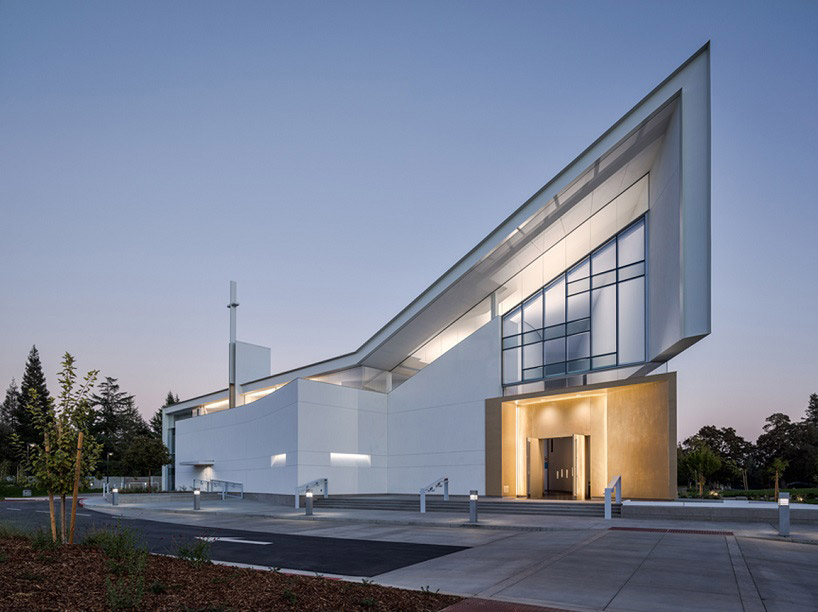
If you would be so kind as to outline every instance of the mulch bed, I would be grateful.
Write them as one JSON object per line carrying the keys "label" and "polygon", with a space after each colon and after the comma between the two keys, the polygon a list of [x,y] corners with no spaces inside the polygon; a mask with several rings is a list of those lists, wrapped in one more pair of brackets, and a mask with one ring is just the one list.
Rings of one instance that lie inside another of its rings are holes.
{"label": "mulch bed", "polygon": [[[182,559],[150,555],[144,573],[144,595],[138,608],[142,610],[193,610],[211,612],[233,610],[313,610],[317,611],[364,610],[438,611],[460,601],[459,597],[328,579],[209,564],[196,567]],[[0,539],[0,610],[108,610],[106,579],[111,576],[106,556],[101,550],[83,546],[62,547],[55,550],[35,550],[28,539],[20,538]]]}

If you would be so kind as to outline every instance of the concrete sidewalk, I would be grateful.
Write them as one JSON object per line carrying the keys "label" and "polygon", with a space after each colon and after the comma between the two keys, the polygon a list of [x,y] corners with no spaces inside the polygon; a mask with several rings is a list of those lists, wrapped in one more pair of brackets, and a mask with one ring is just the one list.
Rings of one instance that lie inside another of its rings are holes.
{"label": "concrete sidewalk", "polygon": [[526,515],[481,515],[479,527],[466,527],[468,517],[446,513],[433,513],[321,509],[311,518],[301,510],[248,500],[216,500],[203,503],[201,512],[192,510],[192,503],[162,500],[157,503],[127,503],[114,507],[99,498],[85,500],[86,508],[129,519],[136,518],[179,524],[274,533],[379,541],[446,544],[469,547],[464,550],[378,575],[374,580],[380,584],[413,589],[426,588],[471,597],[571,610],[818,610],[818,534],[818,526],[793,525],[793,538],[778,538],[775,526],[762,523],[613,519]]}
{"label": "concrete sidewalk", "polygon": [[[208,517],[215,519],[240,519],[252,522],[262,519],[286,521],[455,528],[533,532],[542,531],[587,530],[606,530],[612,527],[618,528],[729,531],[738,536],[778,539],[777,524],[757,522],[747,523],[699,520],[647,519],[633,519],[615,518],[607,521],[601,518],[545,515],[521,515],[481,514],[477,525],[470,524],[466,515],[441,512],[426,513],[372,510],[358,510],[319,508],[313,516],[305,516],[305,510],[250,500],[235,499],[202,501],[200,511],[193,510],[192,501],[170,501],[163,499],[156,502],[122,503],[115,507],[101,497],[83,500],[85,508],[112,514],[151,520],[167,520],[174,515],[192,518],[199,524]],[[818,525],[792,525],[789,541],[818,544]],[[186,518],[170,522],[184,522]]]}

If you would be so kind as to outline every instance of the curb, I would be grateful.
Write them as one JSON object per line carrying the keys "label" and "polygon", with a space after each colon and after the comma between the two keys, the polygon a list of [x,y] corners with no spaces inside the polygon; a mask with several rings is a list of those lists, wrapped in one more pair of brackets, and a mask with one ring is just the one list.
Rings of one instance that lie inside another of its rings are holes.
{"label": "curb", "polygon": [[[311,516],[299,515],[287,515],[247,513],[198,512],[191,510],[172,509],[150,510],[134,507],[133,511],[139,511],[149,516],[137,516],[132,518],[141,518],[145,520],[152,520],[149,515],[154,512],[177,514],[192,516],[213,516],[219,518],[257,518],[277,520],[328,522],[352,524],[388,525],[448,528],[458,528],[526,532],[579,531],[598,528],[596,523],[592,525],[580,527],[554,526],[523,526],[519,525],[475,524],[464,522],[435,522],[400,519],[392,519],[374,518],[370,519],[338,517],[315,515]],[[85,508],[107,514],[114,514],[95,505],[90,505]],[[123,516],[122,511],[128,509],[118,506],[119,516]]]}

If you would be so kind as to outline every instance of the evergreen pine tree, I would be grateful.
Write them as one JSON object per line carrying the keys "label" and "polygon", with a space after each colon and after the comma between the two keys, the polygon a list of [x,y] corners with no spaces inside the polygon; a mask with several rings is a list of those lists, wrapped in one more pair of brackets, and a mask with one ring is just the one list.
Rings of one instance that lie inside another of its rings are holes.
{"label": "evergreen pine tree", "polygon": [[154,437],[161,438],[162,430],[162,425],[163,419],[162,408],[159,408],[150,419],[149,424],[152,433]]}
{"label": "evergreen pine tree", "polygon": [[161,438],[163,420],[162,409],[163,408],[179,402],[179,396],[174,394],[169,390],[163,407],[158,409],[149,421],[150,428],[155,436],[156,437]]}
{"label": "evergreen pine tree", "polygon": [[13,378],[12,381],[6,392],[4,400],[0,406],[0,481],[2,481],[12,472],[14,467],[18,462],[17,454],[13,446],[13,440],[12,436],[16,429],[16,414],[20,399],[16,382]]}
{"label": "evergreen pine tree", "polygon": [[41,442],[39,433],[34,425],[34,418],[29,409],[31,391],[36,391],[36,400],[31,408],[43,414],[48,414],[50,396],[46,386],[46,382],[39,356],[36,346],[33,346],[28,357],[20,389],[20,399],[16,407],[13,418],[16,424],[15,430],[23,443],[36,443]]}
{"label": "evergreen pine tree", "polygon": [[818,393],[812,393],[809,398],[808,405],[806,411],[806,415],[804,421],[815,426],[818,426]]}
{"label": "evergreen pine tree", "polygon": [[0,421],[12,428],[14,430],[18,424],[16,420],[19,409],[20,397],[20,393],[15,380],[13,378],[8,388],[3,402],[0,405]]}
{"label": "evergreen pine tree", "polygon": [[120,433],[126,445],[135,438],[142,437],[149,437],[151,433],[150,427],[139,411],[135,403],[134,396],[130,395],[122,405],[119,413],[120,419]]}
{"label": "evergreen pine tree", "polygon": [[94,419],[90,431],[103,446],[102,456],[106,458],[108,451],[120,457],[129,441],[136,437],[147,435],[149,431],[148,427],[135,405],[134,396],[121,391],[117,379],[108,376],[99,386],[97,393],[92,396],[91,401],[94,408]]}

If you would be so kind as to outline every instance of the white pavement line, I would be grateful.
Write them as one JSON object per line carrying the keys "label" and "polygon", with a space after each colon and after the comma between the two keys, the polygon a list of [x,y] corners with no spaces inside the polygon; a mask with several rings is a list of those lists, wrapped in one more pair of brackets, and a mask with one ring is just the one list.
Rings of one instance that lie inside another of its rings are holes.
{"label": "white pavement line", "polygon": [[607,530],[594,533],[576,543],[562,553],[549,558],[543,561],[536,562],[526,569],[487,588],[472,596],[478,598],[489,598],[523,580],[538,571],[562,559],[607,534]]}
{"label": "white pavement line", "polygon": [[744,557],[737,539],[735,536],[726,536],[727,545],[736,581],[741,602],[745,612],[754,612],[758,611],[762,612],[766,610],[757,588],[757,586]]}
{"label": "white pavement line", "polygon": [[15,508],[6,508],[6,510],[13,511],[21,511],[21,509]]}
{"label": "white pavement line", "polygon": [[[282,574],[289,574],[318,577],[319,576],[324,578],[352,582],[360,582],[365,579],[369,581],[370,578],[363,576],[356,576],[317,572],[304,570],[281,568],[275,568],[268,566],[213,559],[212,563],[221,565],[259,570],[264,571],[272,571],[276,570]],[[158,555],[161,556],[172,556],[170,555]]]}
{"label": "white pavement line", "polygon": [[269,545],[273,543],[269,541],[257,541],[226,537],[210,537],[206,536],[202,537],[198,536],[196,538],[204,541],[211,542],[228,542],[249,544],[260,545]]}

